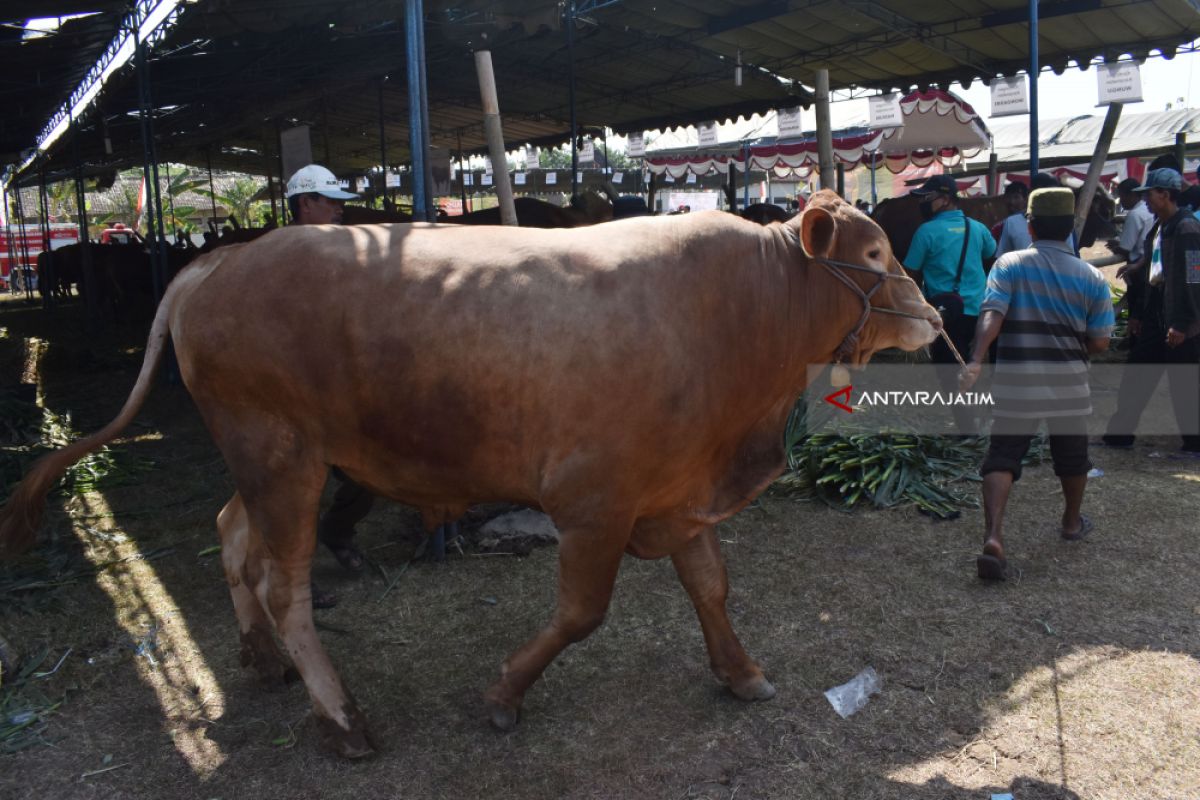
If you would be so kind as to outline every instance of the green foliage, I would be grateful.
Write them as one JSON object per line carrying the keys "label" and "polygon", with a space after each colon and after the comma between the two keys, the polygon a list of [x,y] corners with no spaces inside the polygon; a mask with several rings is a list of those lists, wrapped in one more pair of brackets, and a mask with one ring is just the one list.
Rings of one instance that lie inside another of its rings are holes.
{"label": "green foliage", "polygon": [[246,176],[236,178],[222,193],[215,194],[205,187],[197,189],[198,193],[214,198],[227,212],[233,218],[242,226],[260,226],[269,216],[269,205],[255,199],[265,186],[265,180]]}
{"label": "green foliage", "polygon": [[[788,471],[776,482],[778,486],[808,499],[818,499],[839,510],[850,511],[867,503],[879,509],[911,503],[929,514],[942,518],[952,517],[962,508],[978,507],[978,499],[973,489],[968,491],[964,483],[979,481],[978,469],[986,450],[986,437],[963,438],[918,434],[902,431],[878,431],[855,430],[837,433],[809,433],[805,405],[802,399],[793,412],[785,432]],[[1039,438],[1031,449],[1026,461],[1041,461],[1044,451],[1044,443]]]}

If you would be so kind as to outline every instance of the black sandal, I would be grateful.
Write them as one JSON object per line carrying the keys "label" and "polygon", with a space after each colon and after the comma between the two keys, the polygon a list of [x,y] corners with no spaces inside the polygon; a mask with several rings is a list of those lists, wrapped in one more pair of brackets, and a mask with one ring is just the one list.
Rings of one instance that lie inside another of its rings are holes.
{"label": "black sandal", "polygon": [[337,606],[338,602],[338,598],[336,594],[321,590],[315,582],[310,582],[311,601],[313,609],[329,609]]}

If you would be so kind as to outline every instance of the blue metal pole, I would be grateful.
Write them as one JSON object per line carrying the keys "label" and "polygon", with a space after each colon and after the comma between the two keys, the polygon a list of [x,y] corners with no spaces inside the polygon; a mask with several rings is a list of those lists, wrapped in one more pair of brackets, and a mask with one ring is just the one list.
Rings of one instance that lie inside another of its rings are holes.
{"label": "blue metal pole", "polygon": [[1030,64],[1029,68],[1030,92],[1030,177],[1037,173],[1039,168],[1039,150],[1038,83],[1039,68],[1038,35],[1038,0],[1030,0],[1029,7],[1030,20],[1029,35]]}
{"label": "blue metal pole", "polygon": [[425,146],[426,138],[424,122],[428,115],[422,109],[424,95],[422,55],[423,51],[423,0],[405,0],[406,53],[409,105],[411,163],[413,182],[413,220],[418,221],[427,221],[427,188],[425,180],[427,155]]}
{"label": "blue metal pole", "polygon": [[750,165],[750,148],[748,142],[743,142],[743,155],[745,170],[743,185],[743,205],[742,210],[745,210],[749,204]]}
{"label": "blue metal pole", "polygon": [[569,117],[571,144],[571,160],[572,201],[576,198],[578,191],[578,157],[577,146],[578,130],[576,108],[576,92],[574,62],[574,29],[576,17],[576,5],[574,0],[568,0],[566,8],[566,16],[568,59],[568,85]]}

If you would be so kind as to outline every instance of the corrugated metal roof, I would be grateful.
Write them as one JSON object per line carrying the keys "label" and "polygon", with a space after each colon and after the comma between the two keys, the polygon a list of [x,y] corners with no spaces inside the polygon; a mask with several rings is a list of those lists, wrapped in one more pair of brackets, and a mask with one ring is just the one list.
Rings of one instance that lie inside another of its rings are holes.
{"label": "corrugated metal roof", "polygon": [[[577,104],[580,124],[628,131],[731,118],[807,102],[815,69],[828,68],[833,87],[899,88],[1012,74],[1026,66],[1027,4],[1025,0],[626,0],[597,7],[585,2],[576,29]],[[314,157],[345,174],[379,164],[380,93],[389,163],[406,163],[408,144],[402,0],[331,3],[326,0],[200,0],[185,7],[180,22],[154,56],[151,68],[160,158],[202,165],[210,155],[215,167],[262,173],[276,168],[276,128],[304,122],[312,126]],[[547,0],[430,0],[426,4],[426,49],[433,145],[479,151],[485,144],[472,49],[491,47],[506,138],[510,143],[562,141],[568,131],[567,48],[558,3]],[[1173,49],[1200,37],[1200,9],[1190,0],[1063,0],[1041,3],[1041,60],[1059,70],[1073,61]],[[94,170],[140,162],[136,84],[130,68],[115,78],[89,124],[104,116],[117,151],[106,157],[98,132],[83,132],[79,146]],[[52,167],[69,165],[70,148],[65,140],[54,153]],[[741,52],[744,85],[735,88],[733,68]],[[72,69],[87,68],[83,53],[71,59]]]}

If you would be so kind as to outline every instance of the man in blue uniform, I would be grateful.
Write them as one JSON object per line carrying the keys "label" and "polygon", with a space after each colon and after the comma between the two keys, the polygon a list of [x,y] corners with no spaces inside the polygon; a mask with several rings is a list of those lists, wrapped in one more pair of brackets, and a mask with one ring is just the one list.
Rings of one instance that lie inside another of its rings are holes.
{"label": "man in blue uniform", "polygon": [[[926,219],[914,236],[903,264],[907,269],[922,276],[924,292],[929,302],[941,311],[946,332],[964,359],[969,352],[985,288],[984,262],[995,254],[996,242],[984,223],[966,217],[958,206],[957,184],[949,175],[939,175],[930,178],[911,194],[919,197],[922,216]],[[942,339],[938,339],[929,347],[934,364],[958,364],[957,359]],[[970,432],[973,422],[966,406],[954,406],[955,421],[961,434]],[[957,369],[939,370],[939,379],[945,391],[955,391]]]}

